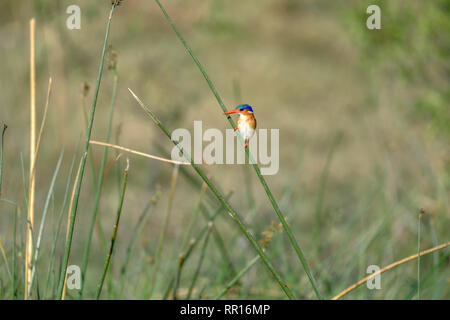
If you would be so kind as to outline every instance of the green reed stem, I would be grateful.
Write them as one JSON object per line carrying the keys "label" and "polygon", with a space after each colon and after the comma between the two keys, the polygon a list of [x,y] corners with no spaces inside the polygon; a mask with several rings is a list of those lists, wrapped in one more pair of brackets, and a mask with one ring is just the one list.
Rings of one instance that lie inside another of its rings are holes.
{"label": "green reed stem", "polygon": [[[308,262],[289,227],[276,201],[263,176],[258,165],[249,152],[249,148],[245,148],[246,153],[250,161],[253,165],[255,171],[272,205],[283,227],[286,232],[291,243],[309,279],[317,297],[322,300],[323,298],[319,290],[316,281],[312,273]],[[226,112],[227,110],[221,98],[202,65],[193,52],[176,27],[159,0],[155,0],[158,5],[171,26],[184,46],[186,50],[190,55],[201,72],[211,90],[223,111]],[[227,117],[232,128],[235,128],[235,123],[229,115]],[[243,138],[238,131],[238,136],[243,144]]]}
{"label": "green reed stem", "polygon": [[[18,206],[16,202],[6,199],[0,198],[0,202],[4,202],[9,204],[13,206],[14,207],[13,228],[13,234],[12,255],[12,265],[10,275],[11,273],[12,289],[12,299],[16,298],[15,286],[16,287],[15,280],[15,276],[16,254],[16,238],[17,222]],[[6,259],[5,262],[6,264]]]}
{"label": "green reed stem", "polygon": [[420,287],[421,283],[420,278],[420,263],[421,257],[420,253],[421,233],[421,221],[423,213],[423,209],[421,209],[420,213],[419,211],[418,224],[418,234],[417,251],[418,255],[417,260],[417,290],[418,300],[422,299],[421,298]]}
{"label": "green reed stem", "polygon": [[[104,173],[107,160],[108,152],[108,148],[104,147],[103,153],[102,160],[99,173],[98,172],[97,184],[92,214],[84,253],[81,271],[82,273],[82,286],[79,292],[79,297],[82,298],[84,289],[84,281],[86,277],[88,263],[89,261],[89,256],[91,245],[92,237],[95,224],[99,222],[98,216],[99,206],[104,178]],[[108,143],[110,139],[111,132],[112,122],[115,106],[116,97],[118,80],[118,76],[116,71],[114,71],[114,81],[113,86],[112,97],[109,111],[109,115],[105,140],[106,143]]]}
{"label": "green reed stem", "polygon": [[186,257],[189,257],[197,241],[193,239],[194,240],[190,241],[189,245],[185,254],[184,253],[180,254],[179,258],[179,262],[177,270],[175,279],[170,282],[174,282],[173,289],[173,300],[177,300],[177,292],[181,276],[182,270],[183,267],[186,261]]}
{"label": "green reed stem", "polygon": [[[89,163],[91,174],[91,182],[93,186],[97,185],[95,173],[96,172],[93,154],[92,147],[93,146],[89,146],[88,152],[89,158]],[[87,112],[86,107],[86,101],[85,103],[86,98],[87,97],[83,96],[82,101],[82,106],[83,116],[85,127],[86,129],[88,126],[88,121],[89,121]]]}
{"label": "green reed stem", "polygon": [[7,127],[7,126],[5,123],[2,130],[1,138],[0,153],[0,197],[1,195],[2,185],[3,167],[3,163],[4,145],[4,138]]}
{"label": "green reed stem", "polygon": [[209,221],[208,225],[208,229],[202,248],[198,262],[197,266],[194,273],[190,286],[188,290],[187,298],[185,299],[189,300],[191,297],[193,289],[198,278],[206,251],[206,250],[208,243],[209,238],[213,227],[213,223]]}
{"label": "green reed stem", "polygon": [[322,252],[323,241],[321,241],[321,229],[323,225],[323,221],[322,212],[323,205],[325,192],[325,188],[327,183],[329,172],[332,160],[336,150],[339,144],[342,139],[342,133],[339,133],[335,138],[328,153],[324,167],[322,173],[318,192],[318,196],[315,211],[315,222],[313,236],[313,243],[318,243],[318,250],[319,254]]}
{"label": "green reed stem", "polygon": [[[251,209],[254,205],[254,201],[252,184],[252,180],[250,174],[250,166],[246,164],[246,165],[242,166],[243,170],[243,179],[245,184],[246,190],[246,195],[248,202],[248,208]],[[237,105],[241,104],[242,98],[241,91],[241,87],[239,82],[236,78],[233,81],[233,88],[235,104]]]}
{"label": "green reed stem", "polygon": [[145,224],[145,218],[147,218],[150,209],[155,207],[159,199],[161,194],[160,190],[157,190],[153,196],[140,215],[133,229],[129,243],[126,250],[126,256],[123,264],[120,271],[121,282],[121,286],[120,293],[124,292],[123,291],[125,276],[127,270],[131,255],[133,251],[135,243],[142,229]]}
{"label": "green reed stem", "polygon": [[238,273],[226,286],[214,299],[217,300],[221,298],[227,293],[230,288],[234,286],[247,271],[251,269],[251,268],[260,258],[260,256],[255,256],[242,270],[238,272]]}
{"label": "green reed stem", "polygon": [[150,286],[151,286],[149,295],[149,299],[151,299],[153,293],[157,275],[160,263],[163,246],[165,241],[170,219],[175,191],[176,186],[178,178],[179,166],[180,165],[176,164],[173,169],[172,174],[170,190],[167,209],[165,213],[163,229],[162,230],[159,241],[155,257],[155,261],[150,281]]}
{"label": "green reed stem", "polygon": [[[236,271],[233,264],[228,252],[227,248],[221,236],[219,231],[215,226],[213,223],[212,228],[212,233],[217,246],[223,257],[225,261],[226,265],[230,272],[229,272],[232,276],[236,274]],[[211,218],[212,218],[209,214],[209,213],[203,210],[204,218],[208,221],[212,221]]]}
{"label": "green reed stem", "polygon": [[14,212],[13,231],[13,236],[12,255],[12,281],[13,279],[12,286],[12,298],[15,299],[16,297],[16,285],[15,281],[16,275],[15,277],[16,257],[16,244],[17,224],[17,219],[18,209],[16,204],[15,207]]}
{"label": "green reed stem", "polygon": [[[203,237],[203,236],[208,230],[208,225],[206,225],[199,233],[197,237],[198,238],[193,238],[190,244],[191,248],[184,254],[184,264],[188,260],[193,250],[199,242]],[[224,207],[221,203],[220,206],[215,210],[214,214],[210,217],[210,221],[214,222],[218,215],[223,211]],[[169,285],[164,294],[162,299],[165,300],[168,296],[170,292],[170,290],[173,286],[174,278],[173,276],[169,282]],[[228,201],[232,194],[232,192],[229,192],[224,198]]]}
{"label": "green reed stem", "polygon": [[42,216],[37,240],[32,263],[32,271],[31,275],[30,284],[28,290],[27,296],[30,298],[32,290],[35,277],[36,269],[36,265],[38,260],[43,233],[44,228],[49,206],[50,200],[53,193],[54,188],[56,180],[64,154],[64,148],[61,153],[54,172],[49,189],[44,207]]}
{"label": "green reed stem", "polygon": [[90,144],[89,142],[91,137],[92,130],[97,101],[103,70],[104,60],[110,28],[112,18],[114,10],[117,4],[117,0],[113,3],[108,19],[100,62],[96,86],[93,99],[86,137],[82,158],[80,166],[79,178],[77,183],[72,212],[66,244],[62,267],[62,275],[60,278],[57,297],[61,299],[63,294],[63,290],[69,257],[71,248],[73,233],[81,188],[86,162],[88,152]]}
{"label": "green reed stem", "polygon": [[295,299],[294,295],[280,276],[254,238],[249,232],[243,223],[236,211],[234,211],[210,180],[198,166],[194,162],[191,158],[184,150],[177,141],[171,139],[171,135],[169,131],[153,113],[153,112],[149,110],[135,94],[129,88],[129,90],[143,110],[147,113],[155,123],[181,152],[184,156],[191,164],[194,169],[200,176],[217,198],[224,206],[238,225],[251,244],[262,258],[266,266],[273,275],[287,296],[291,299]]}
{"label": "green reed stem", "polygon": [[97,291],[96,299],[98,300],[100,297],[103,285],[110,263],[114,248],[115,242],[116,242],[117,232],[120,220],[121,213],[122,211],[125,194],[127,183],[129,166],[129,162],[127,159],[127,166],[123,174],[123,182],[122,184],[120,200],[112,235],[111,240],[109,251],[106,260],[103,272]]}
{"label": "green reed stem", "polygon": [[201,209],[201,207],[203,199],[207,186],[203,183],[201,187],[199,198],[190,221],[186,229],[186,232],[183,239],[181,247],[181,250],[184,250],[191,236],[192,231],[195,224],[198,223],[198,215]]}

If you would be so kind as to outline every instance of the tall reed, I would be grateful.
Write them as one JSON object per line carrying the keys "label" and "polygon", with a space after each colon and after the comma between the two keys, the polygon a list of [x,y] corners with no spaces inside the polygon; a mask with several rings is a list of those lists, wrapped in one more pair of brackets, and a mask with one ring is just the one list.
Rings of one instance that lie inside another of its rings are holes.
{"label": "tall reed", "polygon": [[149,299],[151,299],[154,289],[156,282],[156,278],[159,268],[163,246],[165,241],[170,219],[175,191],[175,188],[177,184],[179,168],[179,165],[175,165],[173,169],[172,173],[168,203],[164,219],[164,223],[158,244],[156,253],[155,257],[155,261],[152,272],[150,282],[150,288]]}
{"label": "tall reed", "polygon": [[35,20],[34,18],[30,20],[30,148],[29,181],[28,192],[29,192],[28,199],[28,210],[26,226],[27,231],[26,240],[25,263],[25,291],[24,289],[25,299],[28,299],[28,293],[30,285],[33,248],[33,241],[34,213],[35,187],[35,177],[34,172],[36,152],[36,96],[35,61]]}
{"label": "tall reed", "polygon": [[259,246],[252,235],[250,233],[235,210],[231,208],[231,207],[218,190],[207,177],[201,169],[195,164],[193,160],[180,145],[177,141],[171,139],[171,135],[169,131],[149,108],[145,106],[141,100],[137,97],[131,89],[128,89],[140,106],[146,113],[172,142],[181,152],[185,158],[189,161],[196,172],[208,186],[209,188],[230,214],[231,216],[239,226],[241,230],[254,248],[261,257],[266,266],[275,278],[289,299],[295,299],[294,295],[290,289],[282,279],[278,272],[275,269],[263,251]]}
{"label": "tall reed", "polygon": [[43,233],[44,228],[48,211],[50,200],[53,193],[54,188],[57,176],[60,168],[64,153],[64,148],[61,153],[54,172],[49,189],[44,207],[43,213],[41,219],[38,236],[37,237],[36,246],[34,250],[34,254],[33,258],[32,269],[30,284],[27,295],[29,299],[31,296],[36,270],[36,265],[38,260]]}
{"label": "tall reed", "polygon": [[117,232],[121,216],[127,183],[129,167],[129,161],[127,158],[127,165],[124,171],[123,175],[123,179],[120,197],[116,218],[111,239],[110,246],[106,260],[102,276],[97,290],[96,299],[99,300],[102,290],[104,281],[110,264],[117,236]]}
{"label": "tall reed", "polygon": [[[82,273],[82,286],[79,293],[80,298],[82,298],[84,289],[84,280],[86,276],[92,237],[95,224],[98,219],[98,215],[100,200],[104,178],[105,168],[107,160],[108,152],[108,147],[104,146],[103,154],[99,172],[98,174],[97,183],[94,200],[94,205],[91,217],[87,240],[84,253],[81,271]],[[113,84],[113,88],[111,102],[109,112],[106,135],[105,140],[107,144],[110,139],[111,129],[112,125],[112,121],[114,113],[117,89],[118,81],[118,75],[116,69],[114,69],[113,76],[114,77]]]}
{"label": "tall reed", "polygon": [[[18,212],[19,208],[16,202],[7,199],[1,198],[0,197],[0,202],[4,202],[9,204],[13,206],[14,207],[13,226],[13,234],[12,249],[11,256],[12,254],[11,271],[11,298],[14,299],[16,298],[16,286],[17,288],[16,281],[16,248],[17,220]],[[7,267],[7,263],[5,259],[5,261]]]}
{"label": "tall reed", "polygon": [[[60,234],[63,217],[65,211],[70,188],[70,183],[71,185],[73,171],[75,164],[78,152],[80,141],[81,135],[75,147],[75,151],[73,155],[67,179],[63,200],[56,224],[56,231],[53,239],[52,246],[49,257],[50,257],[50,262],[48,267],[46,285],[45,283],[45,288],[43,296],[47,298],[47,293],[48,287],[50,283],[50,278],[53,273],[55,279],[54,271],[55,273],[54,266],[56,254],[56,250]],[[51,298],[54,298],[53,294]]]}
{"label": "tall reed", "polygon": [[125,280],[125,276],[135,244],[136,240],[140,234],[141,231],[145,224],[146,218],[148,217],[150,209],[154,208],[158,202],[161,195],[161,191],[158,187],[155,193],[150,200],[141,213],[131,233],[131,237],[128,244],[126,251],[126,255],[122,266],[120,270],[120,294],[122,294]]}
{"label": "tall reed", "polygon": [[61,299],[63,294],[65,279],[72,242],[73,233],[77,211],[79,198],[81,191],[81,187],[86,163],[87,155],[90,143],[89,143],[91,136],[98,95],[103,71],[104,61],[112,18],[115,8],[117,4],[117,0],[115,0],[111,8],[108,18],[100,63],[96,85],[91,110],[85,142],[78,176],[71,217],[69,227],[64,256],[62,264],[62,272],[63,276],[60,279],[58,290],[58,298]]}
{"label": "tall reed", "polygon": [[213,223],[209,221],[208,226],[208,230],[202,247],[197,265],[189,287],[186,299],[191,299],[191,296],[196,282],[200,273],[200,272],[206,252],[206,249],[209,242],[208,241],[210,237],[211,232],[213,228]]}
{"label": "tall reed", "polygon": [[[319,300],[323,298],[319,290],[314,277],[312,273],[308,262],[289,227],[275,199],[262,174],[258,165],[254,160],[248,148],[245,148],[246,154],[250,161],[250,163],[253,163],[253,167],[275,211],[286,232],[291,243],[309,279],[315,293]],[[226,112],[227,110],[221,98],[205,70],[198,59],[194,54],[192,50],[182,36],[162,5],[159,0],[155,0],[169,23],[184,46],[186,50],[190,55],[201,72],[223,112]],[[237,127],[232,119],[228,114],[227,118],[232,128]],[[239,132],[237,131],[239,137],[242,144],[243,144],[243,139]]]}
{"label": "tall reed", "polygon": [[238,272],[236,276],[231,280],[229,281],[225,287],[214,299],[217,300],[221,298],[227,293],[230,288],[234,286],[247,271],[251,269],[251,268],[260,258],[260,256],[255,256],[242,270]]}
{"label": "tall reed", "polygon": [[420,265],[421,259],[420,254],[421,234],[421,220],[423,215],[425,211],[421,208],[419,213],[418,220],[418,230],[417,249],[417,256],[418,254],[417,263],[417,292],[418,300],[422,299],[421,298],[421,294],[420,289],[421,285],[420,270]]}
{"label": "tall reed", "polygon": [[3,163],[4,145],[4,138],[7,127],[6,123],[5,125],[4,123],[1,136],[0,153],[0,197],[2,193],[2,187],[3,169]]}
{"label": "tall reed", "polygon": [[175,279],[170,282],[174,282],[173,289],[173,295],[172,293],[173,300],[177,300],[178,299],[177,292],[182,272],[183,267],[186,261],[186,257],[189,257],[192,252],[197,241],[195,239],[191,239],[189,242],[186,253],[181,253],[179,256],[179,260],[178,267],[176,273]]}

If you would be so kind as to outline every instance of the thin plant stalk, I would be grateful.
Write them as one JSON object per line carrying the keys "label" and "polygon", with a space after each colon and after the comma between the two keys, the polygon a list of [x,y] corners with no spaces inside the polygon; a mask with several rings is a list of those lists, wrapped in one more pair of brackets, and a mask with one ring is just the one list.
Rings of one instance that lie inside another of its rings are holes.
{"label": "thin plant stalk", "polygon": [[[78,183],[78,180],[80,176],[80,172],[82,160],[81,158],[78,167],[77,174],[76,174],[74,183],[71,195],[71,199],[69,205],[67,222],[65,244],[67,244],[69,235],[70,225],[74,200],[76,192],[76,187]],[[65,299],[66,289],[67,273],[63,274],[61,273],[59,278],[58,285],[58,287],[60,282],[63,278],[63,290],[61,298],[63,300]],[[62,270],[62,265],[61,268]]]}
{"label": "thin plant stalk", "polygon": [[[97,186],[96,176],[95,172],[96,172],[93,154],[92,149],[90,146],[88,152],[89,159],[89,163],[91,174],[91,182],[93,186]],[[83,116],[85,127],[86,129],[88,126],[88,121],[89,121],[87,112],[86,103],[86,94],[88,93],[83,93],[82,102],[82,106]]]}
{"label": "thin plant stalk", "polygon": [[173,290],[173,300],[177,300],[177,292],[180,280],[183,267],[186,261],[186,257],[189,257],[196,243],[196,239],[191,239],[188,246],[187,251],[184,255],[184,253],[180,254],[179,258],[179,262],[176,274],[174,281],[169,281],[174,283]]}
{"label": "thin plant stalk", "polygon": [[251,268],[260,258],[260,256],[255,256],[242,270],[238,272],[236,276],[231,280],[229,281],[225,287],[214,299],[217,300],[221,298],[227,293],[230,288],[234,286],[247,271],[251,269]]}
{"label": "thin plant stalk", "polygon": [[181,250],[184,250],[191,236],[192,230],[195,223],[198,222],[198,215],[201,208],[203,197],[207,189],[207,186],[204,182],[201,187],[199,198],[190,222],[187,228],[183,241],[182,240]]}
{"label": "thin plant stalk", "polygon": [[44,129],[47,117],[48,110],[51,92],[52,86],[52,79],[51,77],[49,78],[48,87],[46,101],[45,107],[44,108],[44,112],[37,140],[36,147],[36,153],[38,152],[43,134]]}
{"label": "thin plant stalk", "polygon": [[131,238],[127,247],[126,252],[126,256],[123,264],[120,271],[121,281],[121,285],[120,294],[122,294],[124,285],[125,276],[128,266],[134,247],[136,240],[145,224],[145,220],[148,216],[150,209],[155,207],[159,199],[161,194],[160,190],[157,190],[153,196],[140,215],[137,221],[131,234]]}
{"label": "thin plant stalk", "polygon": [[72,179],[72,175],[75,164],[77,154],[80,141],[79,139],[77,144],[75,150],[72,160],[68,175],[63,201],[56,225],[56,230],[53,241],[50,256],[50,261],[47,274],[47,278],[43,297],[47,297],[47,292],[50,280],[50,277],[53,271],[54,266],[56,249],[58,241],[61,228],[63,215],[65,211],[70,188],[70,183]]}
{"label": "thin plant stalk", "polygon": [[[323,299],[315,280],[308,262],[303,252],[297,242],[294,235],[290,229],[275,199],[262,174],[258,165],[254,160],[248,148],[245,148],[246,154],[252,164],[257,175],[279,219],[283,227],[286,232],[291,243],[307,275],[315,293],[319,299]],[[186,50],[190,55],[201,72],[211,90],[219,104],[223,112],[226,112],[227,110],[221,98],[202,65],[180,33],[164,8],[161,4],[159,0],[155,0],[158,5],[171,26],[184,46]],[[232,119],[228,114],[227,118],[232,128],[237,127]],[[237,131],[241,143],[243,144],[243,139],[239,132]]]}
{"label": "thin plant stalk", "polygon": [[185,162],[167,159],[138,151],[128,148],[121,146],[103,142],[99,141],[92,140],[91,139],[90,144],[108,147],[123,151],[142,156],[148,158],[158,160],[164,162],[181,165],[190,165],[190,163],[189,162]]}
{"label": "thin plant stalk", "polygon": [[166,238],[166,234],[168,229],[170,217],[171,214],[173,201],[178,178],[179,165],[175,165],[172,172],[170,191],[168,199],[168,204],[167,209],[165,213],[163,229],[162,230],[159,241],[155,257],[155,261],[150,281],[150,286],[151,286],[150,290],[149,299],[151,299],[153,293],[157,275],[160,263],[163,246]]}
{"label": "thin plant stalk", "polygon": [[276,270],[254,238],[249,232],[243,223],[237,212],[233,209],[231,207],[218,190],[207,177],[201,169],[195,164],[193,160],[180,145],[177,141],[171,139],[171,135],[167,128],[160,121],[153,112],[148,109],[139,98],[135,95],[131,89],[128,89],[141,107],[147,114],[172,142],[182,153],[187,160],[190,161],[193,168],[200,176],[217,198],[223,205],[238,225],[251,244],[261,257],[266,266],[275,278],[289,299],[295,299],[295,296]]}
{"label": "thin plant stalk", "polygon": [[1,138],[0,153],[0,195],[1,197],[2,187],[3,168],[3,163],[4,145],[4,138],[7,127],[7,126],[5,123],[2,130]]}
{"label": "thin plant stalk", "polygon": [[[206,225],[199,233],[197,237],[198,238],[192,238],[189,244],[189,251],[188,249],[185,255],[184,253],[184,258],[183,263],[185,263],[189,258],[193,250],[206,233],[208,230],[208,225]],[[220,204],[220,205],[215,211],[213,215],[211,216],[210,221],[213,223],[218,216],[222,212],[224,208],[222,204]],[[162,299],[165,300],[168,296],[172,287],[174,281],[174,277],[173,276],[169,282],[169,285],[164,294]],[[225,199],[228,201],[232,194],[232,192],[230,192],[226,195]]]}
{"label": "thin plant stalk", "polygon": [[[212,226],[212,233],[215,241],[225,261],[226,265],[226,266],[229,270],[231,275],[235,275],[236,271],[234,267],[226,246],[220,234],[218,229],[216,228],[214,224]],[[207,221],[212,218],[211,217],[208,212],[204,211],[203,212],[204,216]]]}
{"label": "thin plant stalk", "polygon": [[21,151],[20,156],[21,167],[22,179],[23,187],[24,191],[24,195],[25,207],[28,208],[28,192],[26,175],[25,170],[25,166],[23,157],[23,153]]}
{"label": "thin plant stalk", "polygon": [[207,246],[209,242],[208,242],[213,227],[213,223],[209,221],[208,225],[208,229],[202,248],[198,262],[189,288],[188,290],[187,299],[188,300],[190,299],[196,282],[200,273],[201,268],[205,255]]}
{"label": "thin plant stalk", "polygon": [[[83,259],[81,271],[82,277],[82,286],[79,292],[80,299],[82,298],[84,289],[84,280],[86,276],[92,237],[95,224],[98,219],[98,215],[100,199],[101,195],[104,178],[104,173],[107,160],[108,153],[108,149],[105,145],[103,152],[102,160],[97,180],[97,185],[95,194],[94,205],[91,218]],[[117,89],[118,79],[117,73],[114,71],[114,79],[111,103],[110,107],[105,141],[108,143],[110,139],[111,129],[112,125],[112,121],[114,113]]]}
{"label": "thin plant stalk", "polygon": [[420,254],[421,232],[421,222],[422,216],[424,212],[422,208],[419,213],[418,222],[418,233],[417,252],[418,256],[417,261],[417,292],[418,300],[422,299],[421,298],[420,291],[420,283],[421,285],[420,276],[420,259],[421,261]]}
{"label": "thin plant stalk", "polygon": [[[52,84],[52,79],[49,78],[47,97],[38,137],[36,138],[36,112],[35,89],[35,24],[34,19],[32,24],[30,20],[30,32],[32,35],[31,56],[32,62],[30,65],[32,70],[31,75],[32,91],[31,95],[33,96],[31,104],[31,125],[30,144],[30,153],[33,152],[32,157],[30,154],[30,172],[29,176],[31,189],[29,187],[30,197],[32,200],[28,209],[29,214],[28,221],[31,226],[31,230],[34,226],[34,218],[35,172],[38,152],[47,117],[49,103]],[[25,292],[25,299],[30,298],[34,274],[35,270],[29,270],[30,268],[34,269],[34,263],[32,260],[30,265],[29,257],[33,260],[33,252],[28,252],[26,257],[28,265],[26,275],[26,287],[29,293]],[[31,243],[31,247],[27,245],[27,249],[33,250],[33,246]],[[33,147],[31,147],[32,140],[33,142]]]}
{"label": "thin plant stalk", "polygon": [[315,222],[313,236],[313,243],[318,243],[318,249],[319,255],[322,250],[321,232],[323,223],[322,211],[326,186],[328,178],[330,168],[333,157],[338,146],[342,138],[342,134],[338,134],[334,140],[328,153],[324,167],[321,175],[316,206],[315,211]]}
{"label": "thin plant stalk", "polygon": [[62,150],[54,172],[49,189],[44,207],[42,216],[38,235],[34,252],[30,285],[28,289],[28,298],[30,298],[33,286],[36,270],[36,264],[38,260],[40,250],[40,246],[43,234],[43,232],[47,215],[50,201],[54,189],[55,183],[64,154],[64,150]]}
{"label": "thin plant stalk", "polygon": [[400,265],[418,258],[418,257],[423,256],[442,249],[446,248],[450,246],[450,241],[437,246],[424,250],[417,254],[412,255],[397,261],[371,274],[363,278],[357,282],[353,284],[331,299],[333,300],[337,300],[341,298],[345,295],[367,282],[370,279],[383,273]]}
{"label": "thin plant stalk", "polygon": [[89,143],[91,136],[98,96],[103,70],[105,54],[108,40],[111,23],[114,10],[117,4],[117,0],[115,0],[111,8],[108,19],[100,62],[96,86],[93,99],[86,137],[82,158],[80,166],[79,178],[77,182],[76,191],[73,204],[73,211],[71,216],[68,235],[65,250],[62,267],[63,276],[60,280],[57,292],[59,293],[57,295],[60,300],[62,298],[68,263],[72,242],[73,233],[78,205],[79,197],[81,192],[81,188],[89,147]]}
{"label": "thin plant stalk", "polygon": [[5,267],[8,275],[11,279],[11,282],[13,282],[12,279],[12,274],[10,269],[9,268],[8,260],[6,256],[6,252],[4,248],[3,243],[0,237],[0,251],[2,255],[4,262]]}
{"label": "thin plant stalk", "polygon": [[109,251],[106,259],[104,268],[102,276],[97,290],[96,299],[98,300],[100,297],[104,281],[110,264],[117,236],[117,232],[120,220],[125,194],[127,183],[129,167],[129,161],[127,158],[127,166],[124,171],[123,176],[123,182],[122,184],[120,200],[112,235],[111,240]]}
{"label": "thin plant stalk", "polygon": [[25,259],[25,291],[24,289],[25,299],[28,299],[28,290],[30,285],[33,247],[32,231],[34,224],[34,209],[35,187],[34,166],[35,166],[36,146],[36,97],[35,90],[36,92],[35,69],[35,20],[34,18],[30,20],[30,165],[30,171],[28,193],[29,191],[28,200],[28,209],[26,225],[27,225]]}
{"label": "thin plant stalk", "polygon": [[16,244],[17,224],[17,220],[18,210],[17,205],[16,203],[14,210],[13,232],[13,236],[12,255],[12,281],[13,279],[12,286],[12,298],[15,299],[16,297],[16,282],[15,284],[16,278],[16,271],[15,273],[16,265]]}

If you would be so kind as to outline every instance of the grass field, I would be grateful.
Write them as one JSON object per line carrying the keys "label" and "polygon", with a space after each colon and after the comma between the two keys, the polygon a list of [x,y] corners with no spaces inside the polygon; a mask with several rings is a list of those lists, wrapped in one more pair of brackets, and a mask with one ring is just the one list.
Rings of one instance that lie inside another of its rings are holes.
{"label": "grass field", "polygon": [[[331,299],[368,275],[368,266],[384,267],[424,250],[437,249],[381,271],[381,289],[369,289],[364,280],[342,299],[450,299],[450,216],[449,212],[450,170],[450,4],[448,0],[428,1],[414,0],[376,1],[381,9],[381,30],[368,30],[366,8],[374,1],[276,0],[221,1],[167,0],[158,1],[122,0],[109,20],[111,1],[51,0],[18,1],[4,0],[0,5],[0,123],[2,127],[0,165],[0,299],[319,299]],[[166,135],[179,127],[193,131],[195,119],[203,121],[203,128],[231,129],[221,107],[229,110],[242,103],[252,104],[260,129],[280,129],[279,170],[275,175],[259,176],[259,165],[176,165],[91,142],[98,141],[169,159],[174,146]],[[64,274],[77,265],[82,272],[81,289],[68,289]],[[78,5],[81,10],[80,30],[66,27],[69,5]],[[35,22],[35,44],[30,43],[33,17]],[[159,119],[155,124],[145,107]],[[35,109],[32,101],[35,83]]]}

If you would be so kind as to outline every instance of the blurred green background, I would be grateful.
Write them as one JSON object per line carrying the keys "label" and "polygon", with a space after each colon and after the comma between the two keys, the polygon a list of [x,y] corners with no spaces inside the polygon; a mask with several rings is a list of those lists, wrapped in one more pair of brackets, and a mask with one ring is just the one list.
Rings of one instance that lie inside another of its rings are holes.
{"label": "blurred green background", "polygon": [[[233,0],[165,0],[164,6],[206,69],[229,109],[244,102],[253,105],[259,128],[280,128],[280,169],[277,175],[265,177],[310,263],[322,292],[328,299],[365,275],[367,266],[374,264],[381,267],[417,252],[417,224],[419,209],[424,208],[421,248],[426,249],[449,240],[450,138],[450,1],[397,0],[393,1]],[[27,172],[29,157],[29,18],[36,17],[37,106],[39,122],[45,105],[48,77],[53,77],[53,87],[49,112],[37,164],[36,216],[39,222],[50,182],[61,148],[66,151],[52,202],[41,254],[39,279],[45,280],[50,249],[73,155],[85,129],[83,114],[83,82],[91,86],[84,103],[87,109],[91,106],[110,1],[24,1],[2,0],[0,4],[0,122],[8,125],[5,140],[1,197],[17,202],[21,208],[18,225],[18,276],[22,278],[26,210],[21,155]],[[117,54],[118,87],[111,142],[151,154],[167,156],[173,146],[134,101],[126,89],[131,87],[171,130],[182,127],[192,130],[194,120],[203,120],[203,128],[229,128],[204,79],[153,1],[124,0],[114,15],[109,43]],[[129,181],[115,253],[104,298],[147,298],[153,259],[163,223],[170,186],[172,165],[130,155]],[[253,170],[240,166],[202,166],[224,193],[234,192],[230,200],[257,239],[264,239],[263,231],[278,220]],[[198,184],[180,173],[154,298],[162,297],[178,263],[181,242],[198,201],[201,186],[192,168],[185,168]],[[358,299],[416,299],[417,263],[410,262],[382,275],[382,290],[368,290],[365,285],[347,296]],[[285,234],[278,234],[268,245],[267,253],[299,298],[316,298]],[[422,298],[450,299],[449,249],[422,258]],[[203,298],[213,298],[231,277],[214,240],[208,246],[197,286]],[[248,272],[226,298],[284,298],[282,292],[260,262]],[[99,214],[107,243],[118,203],[119,183],[115,168],[124,167],[123,157],[115,164],[116,152],[110,149]],[[70,263],[80,266],[93,204],[92,172],[88,163],[79,206]],[[214,221],[236,270],[240,270],[256,255],[225,212]],[[138,216],[159,187],[162,194],[143,227],[126,276],[124,290],[120,291],[117,276]],[[105,67],[94,124],[93,139],[104,141],[114,73]],[[95,232],[84,296],[92,297],[103,267],[104,240]],[[0,202],[0,236],[8,262],[11,258],[12,206]],[[373,3],[381,7],[381,30],[366,29],[367,7]],[[66,8],[73,3],[81,7],[81,30],[68,30]],[[0,265],[0,298],[9,299],[9,277],[2,258]],[[184,271],[179,287],[187,287],[195,269],[199,249]],[[94,166],[98,170],[104,148],[93,145]],[[60,264],[64,245],[58,244],[56,266]],[[206,197],[213,209],[219,204],[213,198]],[[208,221],[201,218],[195,228],[201,229]],[[68,291],[68,298],[77,297],[76,290]]]}

